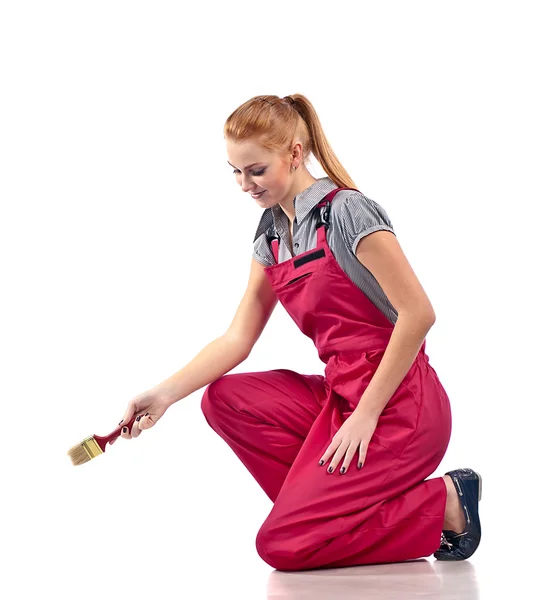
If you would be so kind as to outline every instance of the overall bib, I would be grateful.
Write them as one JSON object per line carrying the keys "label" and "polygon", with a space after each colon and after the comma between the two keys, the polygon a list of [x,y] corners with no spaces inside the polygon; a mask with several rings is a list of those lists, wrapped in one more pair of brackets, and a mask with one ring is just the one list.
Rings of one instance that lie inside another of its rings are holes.
{"label": "overall bib", "polygon": [[[328,193],[315,208],[320,211],[316,248],[265,269],[276,296],[303,333],[312,339],[325,366],[324,375],[302,375],[288,369],[224,375],[208,386],[201,403],[208,424],[226,441],[275,504],[255,538],[258,553],[265,562],[279,570],[298,570],[405,561],[431,555],[440,547],[447,491],[442,477],[424,480],[437,469],[447,449],[451,433],[451,412],[449,399],[426,355],[424,341],[412,365],[382,412],[369,445],[363,469],[357,469],[358,449],[344,475],[339,473],[344,457],[332,474],[327,472],[331,458],[321,467],[317,464],[343,422],[352,414],[381,361],[395,326],[345,273],[330,250],[326,237],[332,200],[338,191],[351,188],[337,188]],[[270,242],[278,263],[278,238]]]}

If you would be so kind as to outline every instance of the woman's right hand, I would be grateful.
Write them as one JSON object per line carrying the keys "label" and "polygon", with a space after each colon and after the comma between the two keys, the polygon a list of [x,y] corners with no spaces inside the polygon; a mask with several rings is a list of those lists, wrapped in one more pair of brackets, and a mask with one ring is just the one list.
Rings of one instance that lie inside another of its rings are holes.
{"label": "woman's right hand", "polygon": [[[149,390],[133,398],[129,402],[120,424],[127,424],[134,416],[134,421],[129,431],[127,425],[123,425],[120,436],[127,439],[135,438],[139,436],[143,430],[153,427],[164,414],[172,403],[156,392]],[[116,439],[111,441],[108,444],[113,444]],[[138,422],[137,417],[142,415]]]}

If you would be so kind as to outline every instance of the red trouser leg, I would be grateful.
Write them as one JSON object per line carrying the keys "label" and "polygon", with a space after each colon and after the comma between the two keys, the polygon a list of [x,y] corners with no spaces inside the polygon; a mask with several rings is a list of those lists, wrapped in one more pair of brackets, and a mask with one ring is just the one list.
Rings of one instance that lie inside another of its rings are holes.
{"label": "red trouser leg", "polygon": [[[225,415],[226,426],[221,428],[226,440],[263,487],[278,491],[273,508],[256,537],[257,552],[269,565],[282,570],[297,570],[402,561],[430,555],[439,547],[446,502],[446,488],[442,477],[424,481],[438,466],[448,445],[451,429],[449,400],[436,376],[421,363],[420,376],[407,386],[401,386],[380,416],[376,432],[369,445],[364,469],[357,470],[355,456],[344,476],[339,474],[340,464],[332,475],[317,464],[343,419],[347,417],[346,402],[332,390],[322,407],[319,401],[304,419],[304,412],[290,410],[291,391],[268,386],[269,395],[264,402],[253,399],[266,375],[261,373],[240,392],[227,384],[235,380],[221,380],[221,398],[227,402],[242,392],[244,400],[252,395],[250,405],[236,399],[234,413],[220,411],[219,419]],[[271,425],[295,433],[290,451],[282,444],[287,438]],[[262,456],[266,451],[265,439],[275,450],[268,456]],[[249,426],[256,438],[246,437]],[[277,481],[284,476],[283,486],[278,488]],[[260,435],[255,432],[261,425],[265,424]],[[237,382],[248,382],[242,375]],[[254,444],[247,444],[246,439],[254,439]],[[295,406],[301,406],[295,395]]]}
{"label": "red trouser leg", "polygon": [[207,386],[202,398],[201,407],[208,424],[224,439],[259,484],[270,499],[274,502],[294,461],[326,399],[322,375],[303,375],[287,369],[277,369],[269,371],[227,374]]}

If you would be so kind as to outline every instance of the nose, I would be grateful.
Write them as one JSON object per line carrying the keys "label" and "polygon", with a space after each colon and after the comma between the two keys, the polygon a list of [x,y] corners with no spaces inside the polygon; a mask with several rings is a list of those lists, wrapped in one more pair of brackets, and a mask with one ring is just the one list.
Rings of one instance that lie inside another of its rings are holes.
{"label": "nose", "polygon": [[254,189],[254,185],[250,177],[245,175],[240,174],[241,180],[241,188],[243,192],[247,192]]}

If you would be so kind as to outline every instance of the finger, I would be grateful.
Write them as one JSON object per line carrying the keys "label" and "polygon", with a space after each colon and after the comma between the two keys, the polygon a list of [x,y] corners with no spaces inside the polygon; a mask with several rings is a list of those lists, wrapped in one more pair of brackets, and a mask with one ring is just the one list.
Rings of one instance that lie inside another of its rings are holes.
{"label": "finger", "polygon": [[141,415],[137,415],[136,419],[135,419],[131,428],[131,437],[134,438],[138,437],[141,433],[141,431],[139,428],[139,421],[141,417]]}
{"label": "finger", "polygon": [[342,466],[340,470],[340,474],[345,474],[347,471],[350,465],[358,447],[358,442],[354,442],[350,444],[350,445],[346,453]]}
{"label": "finger", "polygon": [[359,462],[361,466],[361,469],[364,465],[366,457],[369,444],[369,442],[362,442],[360,446],[359,455]]}
{"label": "finger", "polygon": [[141,432],[142,430],[148,429],[153,426],[154,422],[152,418],[152,415],[151,417],[147,411],[140,419],[139,423],[138,421],[138,426]]}
{"label": "finger", "polygon": [[126,439],[130,439],[131,437],[129,430],[126,426],[122,428],[121,433],[121,437],[125,438]]}
{"label": "finger", "polygon": [[338,464],[342,459],[349,445],[349,441],[343,441],[335,453],[328,469],[329,474],[330,473],[334,472]]}
{"label": "finger", "polygon": [[319,462],[322,465],[327,462],[329,458],[333,455],[338,446],[338,442],[336,442],[332,441],[326,450],[326,451],[322,456]]}

